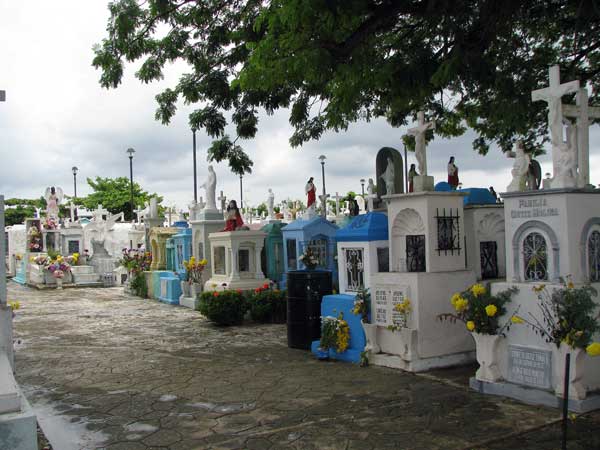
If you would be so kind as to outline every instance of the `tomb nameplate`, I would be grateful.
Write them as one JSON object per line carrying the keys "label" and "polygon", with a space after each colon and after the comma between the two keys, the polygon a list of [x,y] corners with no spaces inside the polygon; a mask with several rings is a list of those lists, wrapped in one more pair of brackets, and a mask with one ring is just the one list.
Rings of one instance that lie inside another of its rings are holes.
{"label": "tomb nameplate", "polygon": [[552,359],[552,354],[550,350],[544,350],[521,346],[509,345],[508,360],[508,381],[518,384],[544,389],[551,389]]}
{"label": "tomb nameplate", "polygon": [[386,286],[378,286],[374,289],[375,295],[375,300],[373,306],[374,323],[379,326],[387,327],[391,326],[400,327],[408,327],[405,317],[394,309],[397,304],[402,303],[409,294],[409,286],[388,285]]}
{"label": "tomb nameplate", "polygon": [[560,216],[560,210],[545,198],[540,199],[520,199],[518,203],[518,208],[510,210],[511,218],[514,219],[527,219],[545,217]]}

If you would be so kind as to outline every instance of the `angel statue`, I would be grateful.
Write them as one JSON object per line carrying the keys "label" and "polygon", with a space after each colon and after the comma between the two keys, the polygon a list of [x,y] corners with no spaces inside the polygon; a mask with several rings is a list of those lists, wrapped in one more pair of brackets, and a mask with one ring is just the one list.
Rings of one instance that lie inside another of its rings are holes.
{"label": "angel statue", "polygon": [[64,197],[63,191],[60,187],[56,188],[53,186],[46,189],[44,198],[45,198],[47,205],[46,214],[47,218],[54,217],[52,218],[58,219],[59,215],[59,207]]}

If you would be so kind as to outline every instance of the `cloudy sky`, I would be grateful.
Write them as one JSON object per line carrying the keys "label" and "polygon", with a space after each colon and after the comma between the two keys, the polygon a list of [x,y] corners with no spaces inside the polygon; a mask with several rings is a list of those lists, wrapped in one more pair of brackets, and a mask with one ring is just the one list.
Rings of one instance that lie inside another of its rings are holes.
{"label": "cloudy sky", "polygon": [[[187,125],[189,108],[182,106],[170,125],[164,126],[154,121],[155,95],[167,86],[175,85],[183,67],[170,67],[163,82],[145,86],[133,77],[138,65],[128,65],[122,86],[115,90],[103,90],[98,83],[100,73],[91,66],[93,55],[92,46],[103,38],[108,17],[107,0],[30,0],[0,2],[0,89],[6,90],[7,101],[0,104],[0,193],[8,197],[38,198],[49,185],[61,186],[69,196],[73,190],[72,166],[78,166],[78,195],[90,193],[85,177],[116,177],[130,175],[126,148],[135,147],[134,178],[147,190],[165,196],[166,204],[184,208],[193,198],[192,137]],[[259,133],[255,139],[243,144],[255,163],[253,173],[244,179],[244,199],[255,205],[267,198],[267,188],[272,188],[278,201],[285,198],[304,198],[303,189],[306,179],[313,175],[321,184],[319,154],[326,154],[326,181],[328,193],[360,191],[359,179],[375,177],[375,157],[379,148],[386,146],[401,148],[401,138],[407,128],[393,128],[383,120],[355,124],[345,133],[329,133],[320,140],[294,150],[287,141],[292,132],[286,111],[281,111],[271,117],[262,116]],[[472,133],[460,138],[449,140],[437,138],[428,147],[428,167],[437,182],[446,178],[446,164],[450,155],[455,155],[465,187],[493,186],[501,193],[509,182],[511,162],[497,150],[482,158],[471,149]],[[217,164],[215,168],[218,179],[217,191],[223,190],[228,198],[239,198],[239,179],[230,173],[226,164]],[[593,127],[590,138],[592,182],[600,183],[600,129]],[[200,131],[198,135],[198,184],[203,183],[207,169],[206,152],[210,139]],[[549,155],[540,158],[544,172],[550,171]],[[409,154],[409,164],[415,158]]]}

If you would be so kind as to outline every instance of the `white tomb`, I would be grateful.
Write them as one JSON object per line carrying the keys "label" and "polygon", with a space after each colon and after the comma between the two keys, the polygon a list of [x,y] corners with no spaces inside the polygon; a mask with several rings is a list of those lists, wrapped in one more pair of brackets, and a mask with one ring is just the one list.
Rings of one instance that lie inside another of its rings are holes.
{"label": "white tomb", "polygon": [[[419,371],[464,363],[474,359],[474,342],[467,330],[455,324],[439,321],[438,315],[449,312],[451,306],[449,300],[454,293],[466,289],[476,281],[475,272],[466,268],[463,200],[464,194],[455,191],[451,192],[424,191],[407,194],[400,194],[382,197],[388,208],[388,224],[390,244],[390,273],[377,273],[372,276],[371,299],[371,321],[377,326],[375,347],[379,347],[381,352],[370,356],[369,361],[376,365],[399,368],[410,371]],[[412,310],[406,318],[394,310],[395,305],[409,298]],[[390,326],[399,328],[395,331],[389,330]]]}
{"label": "white tomb", "polygon": [[485,280],[504,279],[506,274],[505,227],[503,204],[486,204],[484,205],[468,205],[464,207],[464,216],[467,257],[467,268],[475,272],[478,280]]}
{"label": "white tomb", "polygon": [[210,291],[220,291],[232,289],[248,290],[263,286],[268,280],[262,272],[261,263],[261,254],[264,244],[266,233],[259,230],[239,230],[230,232],[218,232],[209,234],[211,262],[211,275],[204,285],[204,289]]}

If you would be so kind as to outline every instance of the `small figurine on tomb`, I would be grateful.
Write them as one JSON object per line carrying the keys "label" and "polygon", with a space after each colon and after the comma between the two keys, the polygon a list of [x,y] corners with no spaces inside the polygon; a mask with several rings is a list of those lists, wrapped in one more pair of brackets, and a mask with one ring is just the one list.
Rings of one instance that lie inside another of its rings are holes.
{"label": "small figurine on tomb", "polygon": [[395,194],[395,171],[393,162],[392,158],[388,156],[387,160],[387,164],[385,172],[379,177],[384,181],[386,189],[386,195],[391,195]]}
{"label": "small figurine on tomb", "polygon": [[316,199],[316,188],[313,181],[315,179],[311,176],[305,187],[305,192],[307,195],[307,209],[313,209],[317,206],[315,205]]}
{"label": "small figurine on tomb", "polygon": [[459,180],[458,169],[454,162],[456,157],[452,156],[451,156],[449,161],[447,171],[448,169],[448,184],[450,184],[453,189],[456,190],[459,184]]}
{"label": "small figurine on tomb", "polygon": [[415,176],[419,176],[418,172],[416,170],[415,164],[411,164],[410,169],[408,174],[409,186],[409,192],[413,192],[414,191],[414,187],[413,183],[414,179]]}
{"label": "small figurine on tomb", "polygon": [[244,226],[244,223],[241,215],[239,209],[235,200],[230,200],[230,201],[227,207],[227,217],[225,227],[222,231],[234,231],[239,229]]}
{"label": "small figurine on tomb", "polygon": [[497,203],[499,201],[498,196],[496,192],[493,187],[494,186],[490,186],[489,189],[489,191],[495,199]]}
{"label": "small figurine on tomb", "polygon": [[358,216],[360,213],[360,208],[357,201],[353,198],[349,196],[348,201],[349,215],[352,217]]}

